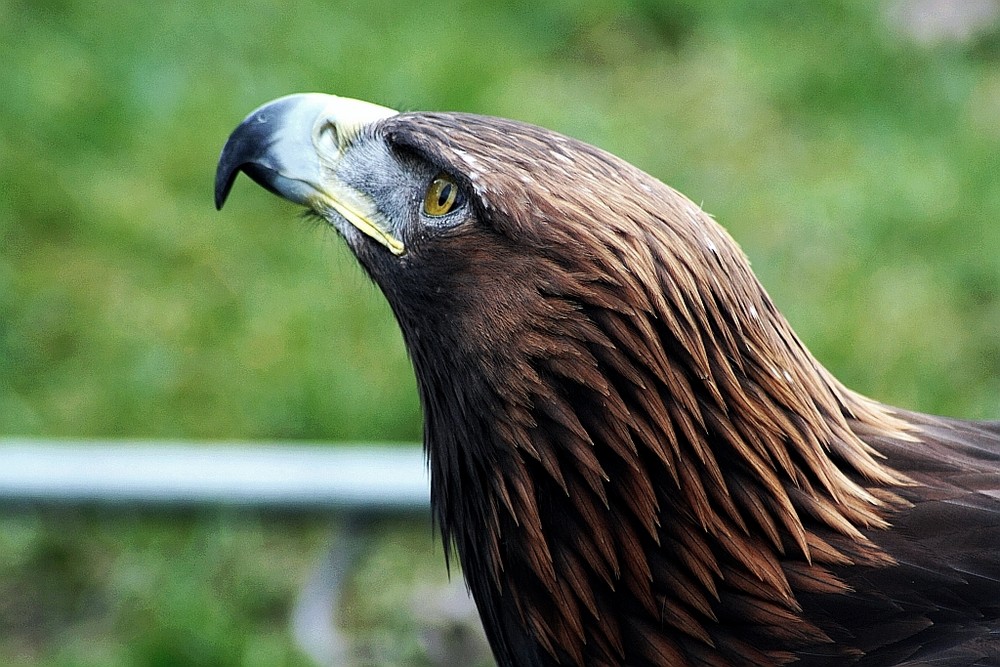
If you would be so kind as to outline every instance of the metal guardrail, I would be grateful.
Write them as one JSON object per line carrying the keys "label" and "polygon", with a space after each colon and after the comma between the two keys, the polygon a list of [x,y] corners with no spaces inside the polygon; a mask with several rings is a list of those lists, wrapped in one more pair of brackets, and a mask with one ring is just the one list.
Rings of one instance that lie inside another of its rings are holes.
{"label": "metal guardrail", "polygon": [[337,627],[337,604],[342,586],[357,554],[362,550],[362,528],[366,520],[381,515],[429,512],[429,477],[423,453],[418,445],[340,445],[333,447],[274,444],[120,441],[116,442],[18,439],[0,439],[0,502],[57,505],[62,504],[143,507],[152,508],[234,506],[257,510],[329,512],[343,519],[337,537],[307,580],[292,611],[291,626],[298,645],[320,665],[345,665],[348,647]]}
{"label": "metal guardrail", "polygon": [[280,508],[375,512],[426,511],[429,507],[428,475],[423,454],[418,445],[341,445],[331,447],[273,444],[265,445],[131,441],[118,442],[0,439],[0,499],[57,503],[129,503],[151,505],[235,505],[259,508]]}

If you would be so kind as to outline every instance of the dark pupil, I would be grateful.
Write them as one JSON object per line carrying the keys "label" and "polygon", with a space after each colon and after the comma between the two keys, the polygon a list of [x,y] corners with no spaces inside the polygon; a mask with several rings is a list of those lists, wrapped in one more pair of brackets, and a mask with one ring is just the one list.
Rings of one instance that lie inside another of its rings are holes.
{"label": "dark pupil", "polygon": [[449,183],[445,183],[440,189],[437,203],[438,207],[442,208],[446,205],[449,200],[451,192],[453,185]]}

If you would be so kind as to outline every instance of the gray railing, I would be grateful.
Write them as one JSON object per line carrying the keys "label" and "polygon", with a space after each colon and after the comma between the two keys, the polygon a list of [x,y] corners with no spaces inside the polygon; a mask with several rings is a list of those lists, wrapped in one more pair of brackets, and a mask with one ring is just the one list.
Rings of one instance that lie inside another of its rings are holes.
{"label": "gray railing", "polygon": [[423,454],[418,445],[379,446],[339,444],[335,447],[272,444],[123,441],[114,442],[14,439],[0,439],[0,502],[54,505],[65,504],[123,505],[149,507],[240,506],[248,509],[329,512],[344,520],[336,539],[309,577],[296,602],[290,623],[298,645],[320,665],[346,664],[346,644],[338,630],[337,603],[345,576],[360,548],[360,527],[369,519],[384,514],[427,513],[429,509],[428,476]]}

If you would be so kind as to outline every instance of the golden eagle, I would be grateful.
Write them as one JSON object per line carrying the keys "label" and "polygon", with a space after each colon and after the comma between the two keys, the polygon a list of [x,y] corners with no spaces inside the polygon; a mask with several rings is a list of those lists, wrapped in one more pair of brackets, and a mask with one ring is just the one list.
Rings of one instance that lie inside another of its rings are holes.
{"label": "golden eagle", "polygon": [[233,132],[221,155],[214,192],[220,208],[239,170],[281,196],[305,206],[337,230],[392,306],[415,369],[424,413],[434,512],[446,545],[455,549],[500,665],[806,665],[1000,665],[1000,424],[943,419],[886,406],[846,389],[814,359],[770,300],[735,241],[694,203],[651,176],[600,149],[538,127],[499,118],[456,113],[401,113],[364,102],[318,94],[283,97],[256,110]]}

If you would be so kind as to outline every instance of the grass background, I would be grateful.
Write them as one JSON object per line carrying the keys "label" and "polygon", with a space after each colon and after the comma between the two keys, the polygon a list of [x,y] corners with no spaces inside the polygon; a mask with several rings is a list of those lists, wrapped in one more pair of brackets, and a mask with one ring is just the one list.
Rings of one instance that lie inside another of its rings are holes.
{"label": "grass background", "polygon": [[[213,211],[211,191],[216,158],[229,131],[256,105],[283,94],[317,89],[406,109],[464,110],[519,118],[574,135],[624,157],[701,202],[743,244],[764,284],[815,354],[851,387],[884,401],[928,412],[983,418],[1000,416],[1000,177],[1000,26],[990,21],[963,37],[915,38],[906,26],[941,11],[934,2],[652,0],[571,2],[499,1],[224,3],[0,0],[0,381],[0,436],[348,441],[404,441],[420,439],[419,406],[404,349],[387,307],[331,231],[298,221],[295,208],[240,179],[223,214]],[[292,598],[332,533],[325,521],[214,512],[171,517],[88,510],[45,513],[10,509],[0,515],[0,663],[14,665],[306,665],[285,627]],[[351,585],[347,622],[363,647],[358,664],[430,664],[419,643],[412,591],[445,581],[443,559],[426,522],[410,522],[378,532]]]}

